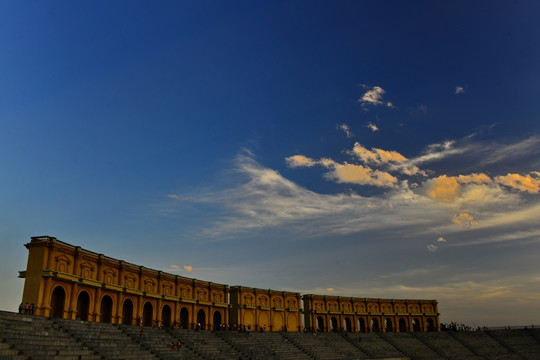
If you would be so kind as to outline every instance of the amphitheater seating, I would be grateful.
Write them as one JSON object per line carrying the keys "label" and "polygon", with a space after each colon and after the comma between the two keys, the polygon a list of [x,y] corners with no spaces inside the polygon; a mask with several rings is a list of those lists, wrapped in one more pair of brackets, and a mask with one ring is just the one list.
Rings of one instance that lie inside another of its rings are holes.
{"label": "amphitheater seating", "polygon": [[[140,359],[145,360],[164,359],[199,360],[301,360],[305,359],[344,360],[390,359],[395,360],[526,360],[540,359],[540,329],[521,329],[462,332],[422,333],[319,333],[273,332],[199,331],[180,329],[173,330],[48,318],[0,311],[0,359],[27,360],[37,359],[54,360]],[[181,350],[172,349],[170,344],[179,342]]]}

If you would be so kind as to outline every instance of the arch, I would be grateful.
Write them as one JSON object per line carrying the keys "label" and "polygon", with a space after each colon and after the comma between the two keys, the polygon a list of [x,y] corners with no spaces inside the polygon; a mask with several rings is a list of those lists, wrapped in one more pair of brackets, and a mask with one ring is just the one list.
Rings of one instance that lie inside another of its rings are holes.
{"label": "arch", "polygon": [[386,318],[385,321],[385,332],[393,332],[393,324],[392,319],[388,318]]}
{"label": "arch", "polygon": [[435,331],[435,326],[433,320],[430,318],[428,318],[426,322],[427,331]]}
{"label": "arch", "polygon": [[317,318],[317,331],[321,331],[319,332],[325,331],[324,321],[322,317],[320,316],[318,317]]}
{"label": "arch", "polygon": [[62,286],[57,286],[53,291],[51,297],[51,311],[50,316],[57,318],[64,318],[64,309],[66,296],[66,292]]}
{"label": "arch", "polygon": [[214,330],[220,330],[220,328],[222,321],[222,317],[220,311],[216,310],[214,313],[213,318],[213,326]]}
{"label": "arch", "polygon": [[415,332],[419,332],[421,331],[420,327],[420,323],[418,319],[416,318],[414,318],[412,322],[413,331]]}
{"label": "arch", "polygon": [[254,318],[254,314],[252,310],[246,310],[244,314],[242,323],[238,325],[250,326],[254,326],[255,324]]}
{"label": "arch", "polygon": [[201,329],[205,329],[206,317],[206,315],[203,309],[200,309],[197,313],[197,322],[198,326],[199,326],[199,324]]}
{"label": "arch", "polygon": [[180,312],[180,326],[185,329],[189,329],[189,312],[187,308],[183,307]]}
{"label": "arch", "polygon": [[151,303],[150,302],[146,302],[144,305],[143,310],[143,326],[152,326],[153,322],[153,307]]}
{"label": "arch", "polygon": [[90,297],[86,291],[81,291],[78,296],[77,301],[77,318],[84,321],[88,321],[90,302]]}
{"label": "arch", "polygon": [[282,331],[284,326],[283,319],[283,317],[281,313],[274,313],[273,320],[273,330],[276,331]]}
{"label": "arch", "polygon": [[371,323],[371,328],[372,332],[380,332],[379,323],[378,319],[374,318],[372,318]]}
{"label": "arch", "polygon": [[258,325],[259,325],[259,329],[268,329],[268,328],[270,324],[269,317],[267,312],[261,312],[259,316]]}
{"label": "arch", "polygon": [[399,331],[402,332],[406,332],[408,331],[407,326],[405,319],[401,318],[400,320],[399,318]]}
{"label": "arch", "polygon": [[168,305],[164,305],[162,309],[161,320],[161,324],[165,327],[170,327],[171,323],[171,309]]}
{"label": "arch", "polygon": [[347,332],[351,332],[352,330],[352,326],[350,318],[346,317],[344,320],[344,330]]}
{"label": "arch", "polygon": [[358,331],[362,332],[366,332],[366,326],[365,322],[363,318],[359,318],[358,321]]}
{"label": "arch", "polygon": [[112,319],[112,312],[113,302],[111,298],[107,295],[104,295],[101,301],[101,311],[100,322],[107,323],[111,323]]}
{"label": "arch", "polygon": [[340,330],[338,328],[338,322],[336,318],[337,317],[331,317],[331,331],[336,331]]}
{"label": "arch", "polygon": [[298,322],[297,314],[291,313],[287,316],[287,326],[289,330],[295,331],[300,330]]}
{"label": "arch", "polygon": [[122,311],[122,322],[123,324],[132,325],[133,321],[133,304],[131,300],[130,299],[126,299],[123,304]]}

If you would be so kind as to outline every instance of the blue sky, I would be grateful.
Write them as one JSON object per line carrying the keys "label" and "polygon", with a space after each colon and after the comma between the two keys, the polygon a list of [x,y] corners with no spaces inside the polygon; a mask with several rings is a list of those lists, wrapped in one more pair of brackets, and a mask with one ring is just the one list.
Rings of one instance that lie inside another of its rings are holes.
{"label": "blue sky", "polygon": [[1,288],[0,309],[14,310],[22,297],[22,283],[16,272],[25,268],[27,253],[23,245],[31,236],[48,235],[113,257],[184,276],[228,284],[346,296],[438,299],[442,322],[456,321],[474,325],[518,325],[539,323],[540,273],[537,260],[540,254],[540,45],[540,5],[533,1],[374,2],[272,1],[130,2],[6,1],[0,3],[0,253]]}

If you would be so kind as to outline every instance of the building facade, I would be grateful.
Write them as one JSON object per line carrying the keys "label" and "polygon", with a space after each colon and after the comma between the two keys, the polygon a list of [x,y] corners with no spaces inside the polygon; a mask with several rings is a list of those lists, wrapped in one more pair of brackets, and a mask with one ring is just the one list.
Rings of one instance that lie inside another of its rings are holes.
{"label": "building facade", "polygon": [[224,324],[247,327],[254,331],[300,331],[304,330],[323,331],[350,331],[359,332],[382,331],[394,332],[441,331],[436,300],[412,300],[378,299],[315,295],[300,295],[299,293],[225,285],[180,276],[147,268],[83,249],[48,236],[32,237],[25,246],[29,251],[27,269],[18,275],[25,280],[22,303],[34,304],[35,315],[101,322],[148,326],[177,326],[185,328],[218,329]]}
{"label": "building facade", "polygon": [[230,292],[230,301],[231,305],[230,314],[230,321],[232,325],[249,326],[249,329],[256,331],[302,331],[303,327],[302,320],[301,297],[299,293],[252,288],[237,286],[232,286]]}

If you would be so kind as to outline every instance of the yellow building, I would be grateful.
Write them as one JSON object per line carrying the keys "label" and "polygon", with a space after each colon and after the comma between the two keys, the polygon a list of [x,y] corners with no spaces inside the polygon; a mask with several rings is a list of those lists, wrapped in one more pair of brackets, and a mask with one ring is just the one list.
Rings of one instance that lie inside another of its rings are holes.
{"label": "yellow building", "polygon": [[298,293],[233,286],[231,287],[230,296],[231,307],[230,312],[230,324],[248,327],[255,331],[302,331],[302,324],[301,295]]}
{"label": "yellow building", "polygon": [[140,323],[144,326],[177,324],[185,328],[193,328],[199,324],[201,328],[209,329],[227,322],[229,286],[173,275],[139,266],[89,251],[60,241],[52,237],[32,237],[30,243],[25,244],[29,252],[27,270],[19,273],[25,280],[22,303],[34,303],[37,315],[102,322],[129,324]]}
{"label": "yellow building", "polygon": [[18,276],[25,279],[22,303],[34,304],[36,315],[101,322],[149,326],[174,325],[186,328],[216,329],[225,324],[247,327],[253,331],[301,331],[305,329],[316,331],[342,331],[365,332],[376,331],[399,332],[440,331],[439,315],[436,300],[412,300],[378,299],[315,295],[300,295],[299,293],[225,285],[174,275],[140,266],[83,249],[48,236],[33,237],[25,246],[29,251],[27,269]]}
{"label": "yellow building", "polygon": [[306,328],[315,331],[337,331],[364,332],[407,332],[440,331],[439,315],[436,300],[412,300],[378,299],[333,296],[311,295],[303,295],[305,324]]}

